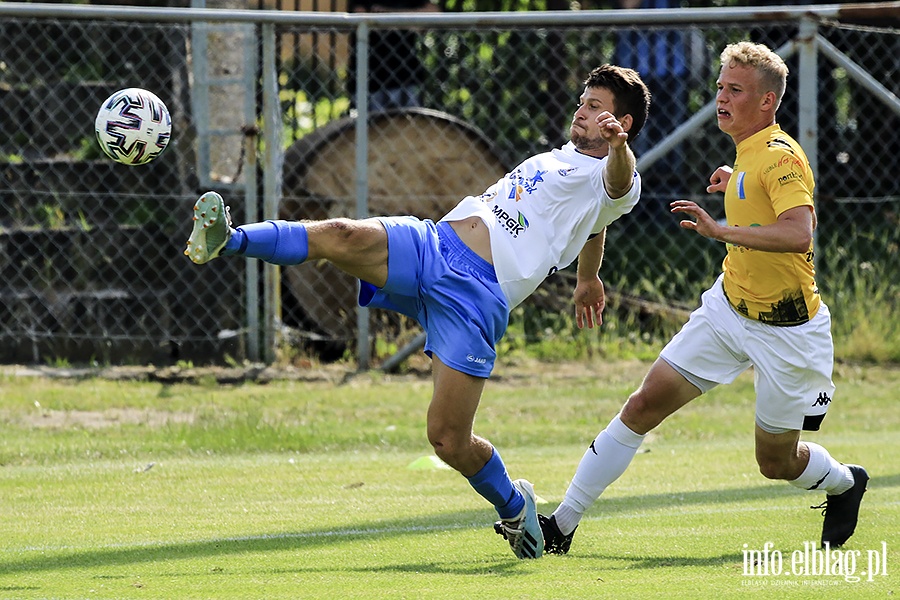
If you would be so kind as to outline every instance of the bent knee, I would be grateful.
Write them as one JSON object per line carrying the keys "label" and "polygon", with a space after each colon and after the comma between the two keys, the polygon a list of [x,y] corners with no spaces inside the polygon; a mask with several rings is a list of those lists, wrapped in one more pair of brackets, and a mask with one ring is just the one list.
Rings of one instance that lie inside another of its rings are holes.
{"label": "bent knee", "polygon": [[782,461],[772,460],[757,460],[760,473],[766,478],[772,480],[789,480],[796,479],[797,475],[794,473],[795,469],[788,463]]}
{"label": "bent knee", "polygon": [[465,460],[472,452],[472,442],[471,435],[467,436],[454,435],[453,432],[437,432],[428,434],[429,441],[432,446],[437,457],[449,465],[453,466]]}
{"label": "bent knee", "polygon": [[645,394],[639,390],[631,394],[621,411],[620,417],[623,423],[638,434],[645,434],[659,425],[666,417],[668,413],[662,410]]}

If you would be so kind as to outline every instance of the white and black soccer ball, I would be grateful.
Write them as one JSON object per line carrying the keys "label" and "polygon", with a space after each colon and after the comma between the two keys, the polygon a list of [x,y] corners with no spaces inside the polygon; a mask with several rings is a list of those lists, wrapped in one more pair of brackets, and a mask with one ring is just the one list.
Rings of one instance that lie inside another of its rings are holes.
{"label": "white and black soccer ball", "polygon": [[130,88],[116,91],[102,105],[95,120],[95,131],[98,142],[104,153],[115,161],[127,165],[143,165],[155,159],[166,149],[171,136],[171,117],[165,104],[154,93],[138,88]]}

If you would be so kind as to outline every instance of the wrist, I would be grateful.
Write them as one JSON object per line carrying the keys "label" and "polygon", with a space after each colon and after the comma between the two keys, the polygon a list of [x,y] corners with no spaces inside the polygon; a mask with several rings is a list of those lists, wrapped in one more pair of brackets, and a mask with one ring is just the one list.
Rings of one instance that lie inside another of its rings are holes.
{"label": "wrist", "polygon": [[734,227],[730,227],[726,225],[717,225],[717,227],[715,239],[725,243],[734,243],[733,240]]}

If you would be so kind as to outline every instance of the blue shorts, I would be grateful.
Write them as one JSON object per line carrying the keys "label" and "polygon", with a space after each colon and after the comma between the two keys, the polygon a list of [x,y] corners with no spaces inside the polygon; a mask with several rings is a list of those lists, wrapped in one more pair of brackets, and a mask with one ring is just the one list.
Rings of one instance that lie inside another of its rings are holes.
{"label": "blue shorts", "polygon": [[492,265],[479,256],[461,241],[448,223],[437,223],[412,217],[384,217],[379,219],[385,227],[388,237],[388,278],[384,287],[379,289],[367,282],[360,281],[359,305],[392,310],[416,319],[426,332],[425,352],[431,357],[433,352],[448,366],[476,377],[488,378],[496,358],[495,346],[505,333],[508,324],[509,308]]}

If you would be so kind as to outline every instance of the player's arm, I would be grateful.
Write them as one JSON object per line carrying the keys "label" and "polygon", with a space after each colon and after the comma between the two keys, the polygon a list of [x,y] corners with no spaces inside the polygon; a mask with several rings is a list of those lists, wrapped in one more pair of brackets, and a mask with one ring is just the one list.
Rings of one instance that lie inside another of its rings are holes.
{"label": "player's arm", "polygon": [[579,256],[577,266],[577,282],[573,296],[576,313],[576,323],[579,328],[583,328],[586,321],[588,328],[593,328],[596,320],[596,326],[602,325],[602,312],[605,306],[605,292],[603,284],[598,275],[604,252],[606,228],[591,238],[583,246]]}
{"label": "player's arm", "polygon": [[[628,135],[617,118],[610,113],[605,111],[598,116],[597,121],[601,128],[601,135],[607,143],[609,150],[603,174],[604,186],[608,196],[613,199],[621,198],[630,191],[634,181],[634,175],[636,167],[636,159],[631,149],[627,143]],[[631,119],[630,115],[626,115],[623,119]]]}
{"label": "player's arm", "polygon": [[803,253],[808,251],[812,240],[813,224],[813,207],[807,205],[794,207],[781,213],[775,222],[767,225],[749,227],[745,226],[729,226],[720,224],[694,202],[680,200],[670,203],[672,213],[684,213],[695,220],[683,220],[679,223],[683,228],[692,230],[706,237],[735,245],[762,251],[792,253]]}

